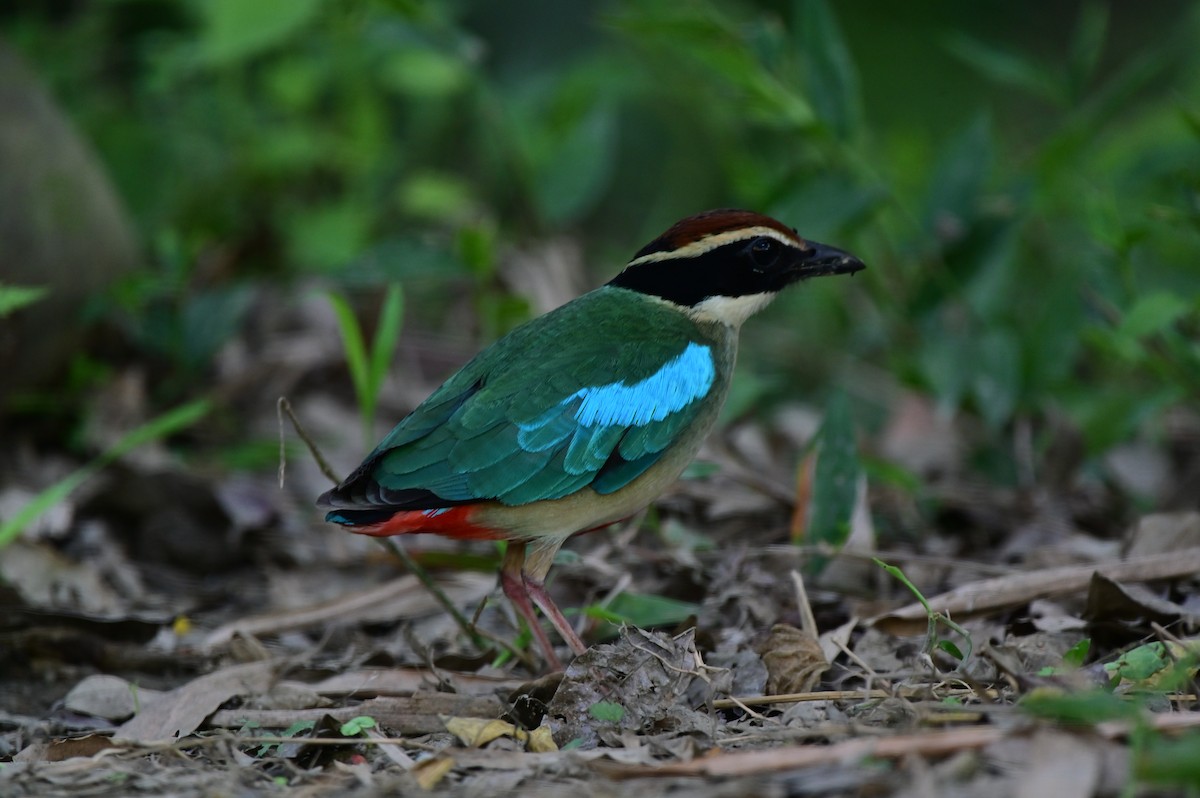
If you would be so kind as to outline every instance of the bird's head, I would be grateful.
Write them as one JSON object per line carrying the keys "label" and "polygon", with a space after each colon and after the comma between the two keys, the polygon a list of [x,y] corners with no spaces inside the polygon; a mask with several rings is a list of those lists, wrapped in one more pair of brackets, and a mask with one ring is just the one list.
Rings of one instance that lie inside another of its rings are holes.
{"label": "bird's head", "polygon": [[858,258],[836,248],[803,239],[795,231],[775,219],[750,211],[725,209],[708,211],[681,220],[640,250],[610,285],[640,292],[677,305],[699,320],[719,322],[736,327],[768,304],[784,287],[809,277],[837,274],[852,274],[866,267]]}

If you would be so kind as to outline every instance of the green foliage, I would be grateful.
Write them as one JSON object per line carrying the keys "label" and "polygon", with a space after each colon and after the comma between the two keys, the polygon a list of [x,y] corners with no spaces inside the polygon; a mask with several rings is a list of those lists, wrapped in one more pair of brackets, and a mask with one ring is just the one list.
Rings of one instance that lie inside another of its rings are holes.
{"label": "green foliage", "polygon": [[1155,690],[1160,692],[1182,688],[1195,678],[1200,660],[1200,644],[1193,642],[1180,643],[1156,641],[1138,646],[1103,666],[1112,686],[1124,685],[1135,690]]}
{"label": "green foliage", "polygon": [[1090,725],[1113,720],[1136,720],[1142,709],[1134,702],[1123,699],[1106,690],[1096,689],[1072,693],[1046,688],[1031,692],[1020,701],[1020,708],[1033,716],[1068,725]]}
{"label": "green foliage", "polygon": [[378,724],[374,718],[370,716],[357,716],[340,725],[340,732],[343,736],[350,737],[359,736],[369,729],[376,728]]}
{"label": "green foliage", "polygon": [[[316,720],[301,720],[295,722],[282,732],[280,738],[293,738],[312,731],[316,728]],[[262,743],[256,751],[255,756],[261,758],[270,755],[280,749],[282,742]],[[257,727],[258,723],[247,723],[242,728],[242,732]]]}
{"label": "green foliage", "polygon": [[[1106,2],[1050,9],[1032,4],[1001,12],[982,4],[956,14],[936,5],[905,10],[908,28],[881,6],[793,0],[790,3],[620,1],[588,10],[520,2],[163,1],[73,4],[56,12],[22,3],[0,20],[5,35],[42,74],[112,173],[152,263],[108,298],[106,312],[176,370],[176,394],[197,386],[216,352],[247,320],[254,297],[290,282],[317,277],[338,289],[378,289],[402,281],[408,293],[409,314],[420,324],[459,333],[447,298],[466,291],[478,321],[468,332],[482,342],[530,315],[526,300],[512,296],[500,266],[514,245],[567,232],[581,241],[595,270],[593,284],[671,220],[708,206],[752,206],[795,224],[801,233],[852,249],[871,267],[854,281],[817,281],[784,297],[748,328],[731,409],[740,413],[783,395],[819,402],[847,356],[886,368],[906,387],[933,394],[943,409],[977,415],[993,434],[979,443],[1004,461],[1006,431],[1018,419],[1066,418],[1081,430],[1092,456],[1136,435],[1153,434],[1163,411],[1200,393],[1200,10],[1151,4],[1134,16]],[[373,367],[364,347],[356,374],[360,405],[367,420]],[[1019,9],[1036,10],[1040,24],[1033,33]]]}
{"label": "green foliage", "polygon": [[257,0],[251,4],[237,0],[208,0],[197,7],[202,13],[204,25],[199,43],[202,60],[212,64],[227,64],[243,60],[269,48],[284,42],[306,23],[312,20],[320,5],[320,0]]}
{"label": "green foliage", "polygon": [[1090,638],[1084,638],[1069,649],[1063,656],[1063,667],[1045,666],[1038,671],[1039,676],[1048,677],[1057,675],[1066,671],[1075,670],[1081,667],[1086,660],[1091,644]]}
{"label": "green foliage", "polygon": [[1084,638],[1069,649],[1063,656],[1063,661],[1065,666],[1076,668],[1082,667],[1086,660],[1091,647],[1091,638]]}
{"label": "green foliage", "polygon": [[642,628],[679,624],[699,612],[699,606],[693,603],[681,601],[657,595],[622,592],[605,606],[594,605],[584,608],[583,612],[590,617],[601,619],[616,624],[628,624]]}
{"label": "green foliage", "polygon": [[1200,748],[1200,732],[1189,730],[1176,737],[1170,737],[1161,734],[1145,735],[1138,746],[1133,760],[1136,779],[1149,784],[1187,788],[1193,793],[1200,789],[1200,759],[1195,755]]}
{"label": "green foliage", "polygon": [[[900,568],[888,564],[878,558],[872,558],[874,563],[887,573],[901,582],[916,598],[923,607],[927,615],[926,651],[932,653],[935,649],[943,651],[962,664],[970,657],[973,651],[973,642],[968,632],[944,614],[934,610],[923,594],[909,579]],[[961,636],[966,646],[965,653],[950,639],[938,637],[938,629],[942,625]]]}
{"label": "green foliage", "polygon": [[147,443],[167,437],[201,420],[211,410],[212,404],[208,399],[201,399],[176,408],[149,421],[126,434],[110,448],[92,460],[41,492],[30,502],[0,524],[0,550],[16,539],[29,524],[52,507],[63,501],[83,483],[105,467],[131,451]]}
{"label": "green foliage", "polygon": [[609,701],[600,701],[590,706],[588,709],[590,715],[597,720],[612,723],[618,723],[623,719],[625,712],[624,707],[617,703]]}
{"label": "green foliage", "polygon": [[[851,520],[855,506],[861,469],[855,436],[855,428],[845,396],[839,392],[833,395],[827,405],[824,419],[817,437],[817,457],[813,477],[811,508],[804,540],[808,545],[828,547],[835,551],[844,545],[851,533]],[[810,560],[811,572],[819,571],[827,562],[827,557],[815,556]]]}
{"label": "green foliage", "polygon": [[364,428],[364,437],[367,446],[371,446],[375,438],[373,426],[379,391],[387,374],[399,337],[403,314],[403,293],[399,283],[388,286],[381,308],[377,325],[370,349],[368,349],[352,308],[344,298],[333,293],[326,295],[337,317],[347,363],[355,389]]}
{"label": "green foliage", "polygon": [[7,285],[0,282],[0,319],[20,309],[36,302],[45,296],[47,292],[46,287],[20,286]]}

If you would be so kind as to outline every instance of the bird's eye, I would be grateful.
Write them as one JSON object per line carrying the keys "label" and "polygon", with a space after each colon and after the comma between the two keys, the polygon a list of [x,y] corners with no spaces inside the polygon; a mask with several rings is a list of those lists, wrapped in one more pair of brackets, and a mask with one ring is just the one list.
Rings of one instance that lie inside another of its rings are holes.
{"label": "bird's eye", "polygon": [[756,267],[763,268],[771,266],[779,257],[781,246],[777,240],[764,235],[753,240],[748,248],[749,254]]}

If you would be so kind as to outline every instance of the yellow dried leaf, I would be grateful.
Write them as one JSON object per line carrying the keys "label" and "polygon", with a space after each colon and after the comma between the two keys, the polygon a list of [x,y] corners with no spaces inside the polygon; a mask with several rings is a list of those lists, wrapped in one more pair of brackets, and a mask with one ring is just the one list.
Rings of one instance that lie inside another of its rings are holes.
{"label": "yellow dried leaf", "polygon": [[447,730],[453,734],[465,745],[469,747],[480,747],[499,737],[509,737],[524,741],[523,733],[512,724],[501,720],[492,719],[461,717],[442,718]]}
{"label": "yellow dried leaf", "polygon": [[453,757],[443,756],[438,756],[418,763],[411,771],[421,789],[429,790],[436,786],[454,767],[455,763]]}
{"label": "yellow dried leaf", "polygon": [[529,737],[527,747],[529,751],[537,753],[555,752],[559,750],[553,739],[549,726],[543,724],[529,733]]}

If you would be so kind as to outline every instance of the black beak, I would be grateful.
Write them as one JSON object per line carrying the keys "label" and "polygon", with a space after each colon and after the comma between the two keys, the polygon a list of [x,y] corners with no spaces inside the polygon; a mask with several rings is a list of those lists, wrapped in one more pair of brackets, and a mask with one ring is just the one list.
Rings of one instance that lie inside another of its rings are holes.
{"label": "black beak", "polygon": [[791,270],[794,279],[798,280],[818,276],[842,274],[852,274],[867,268],[858,258],[844,251],[831,246],[809,241],[807,249],[800,253]]}

